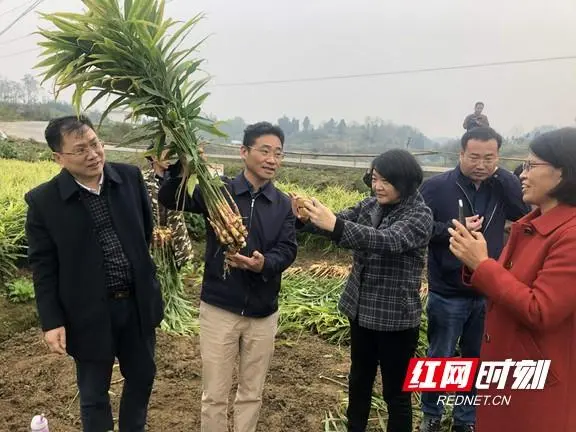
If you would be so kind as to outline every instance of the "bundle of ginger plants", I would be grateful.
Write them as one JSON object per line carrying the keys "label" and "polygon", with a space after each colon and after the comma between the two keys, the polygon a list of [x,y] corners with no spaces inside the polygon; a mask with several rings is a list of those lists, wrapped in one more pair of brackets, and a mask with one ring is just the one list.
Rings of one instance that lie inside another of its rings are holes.
{"label": "bundle of ginger plants", "polygon": [[[43,59],[36,67],[46,69],[43,81],[54,79],[56,94],[70,87],[74,87],[73,104],[78,111],[91,109],[98,101],[110,101],[102,116],[102,122],[112,110],[124,110],[128,112],[127,119],[146,121],[135,141],[151,141],[155,143],[154,153],[159,154],[168,149],[168,157],[179,159],[184,170],[178,201],[182,202],[187,185],[198,184],[207,206],[210,224],[229,254],[237,253],[245,246],[248,233],[237,208],[220,178],[212,175],[200,151],[201,133],[222,136],[213,121],[201,115],[201,106],[209,94],[202,91],[210,78],[193,79],[204,60],[193,58],[203,40],[186,49],[179,47],[203,16],[199,15],[182,24],[164,16],[164,0],[82,0],[86,8],[84,13],[65,13],[43,14],[43,18],[53,25],[54,29],[40,29],[39,34],[44,38],[39,44],[44,48]],[[83,96],[92,93],[92,99],[86,107],[82,108]]]}

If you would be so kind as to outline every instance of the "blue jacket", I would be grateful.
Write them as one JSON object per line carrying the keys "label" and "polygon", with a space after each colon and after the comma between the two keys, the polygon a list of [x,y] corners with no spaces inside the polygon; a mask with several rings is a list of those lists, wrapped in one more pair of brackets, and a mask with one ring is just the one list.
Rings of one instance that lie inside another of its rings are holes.
{"label": "blue jacket", "polygon": [[[278,311],[278,296],[281,284],[281,273],[290,266],[296,258],[297,248],[295,228],[295,218],[292,213],[290,198],[269,182],[256,194],[252,194],[251,185],[242,174],[233,179],[222,178],[240,212],[248,229],[247,247],[239,253],[250,257],[256,249],[264,255],[265,261],[262,273],[231,268],[226,280],[223,276],[224,262],[224,250],[218,241],[210,224],[206,221],[207,230],[204,274],[201,295],[201,300],[209,304],[239,315],[251,317],[266,317]],[[176,209],[177,191],[181,181],[180,177],[172,177],[165,181],[159,190],[158,199],[167,209]],[[183,211],[203,214],[206,219],[209,213],[198,185],[191,196],[186,194]]]}
{"label": "blue jacket", "polygon": [[[471,195],[467,190],[467,181],[458,165],[455,169],[433,177],[425,181],[421,188],[421,192],[427,205],[431,208],[434,218],[434,230],[428,249],[428,280],[429,290],[445,296],[475,296],[480,295],[469,287],[465,287],[462,282],[462,263],[449,251],[449,237],[448,229],[452,224],[452,219],[458,219],[458,200],[462,198],[466,218],[475,214]],[[487,240],[489,256],[494,259],[498,258],[503,248],[504,238],[504,228],[506,220],[516,221],[530,211],[530,207],[523,202],[520,182],[516,176],[504,169],[499,168],[494,175],[485,181],[482,185],[488,187],[489,195],[483,214],[484,218],[482,233]]]}

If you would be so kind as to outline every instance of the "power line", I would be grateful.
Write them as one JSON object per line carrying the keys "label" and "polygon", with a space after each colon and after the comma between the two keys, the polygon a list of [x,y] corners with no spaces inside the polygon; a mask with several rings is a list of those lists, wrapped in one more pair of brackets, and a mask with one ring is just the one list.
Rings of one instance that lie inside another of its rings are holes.
{"label": "power line", "polygon": [[13,21],[5,28],[1,31],[0,32],[0,36],[1,36],[5,33],[11,28],[26,15],[31,12],[45,0],[33,0],[28,8],[22,13]]}
{"label": "power line", "polygon": [[[5,11],[0,14],[0,17],[2,17],[6,15],[10,14],[10,13],[23,8],[26,7],[26,4],[24,3]],[[1,3],[1,0],[0,1]]]}
{"label": "power line", "polygon": [[22,54],[40,50],[40,48],[31,48],[33,49],[29,49],[6,55],[4,55],[0,56],[0,59],[12,57],[17,56]]}
{"label": "power line", "polygon": [[442,71],[471,69],[498,66],[523,64],[570,60],[576,59],[576,54],[570,56],[552,57],[529,59],[492,62],[464,65],[460,65],[414,69],[368,73],[314,77],[301,78],[277,80],[270,80],[246,82],[231,83],[213,84],[214,87],[229,87],[252,86],[268,85],[290,83],[314,82],[323,81],[362,78],[397,75],[424,73]]}
{"label": "power line", "polygon": [[0,42],[0,46],[2,45],[6,45],[14,42],[20,40],[28,38],[34,35],[32,32],[31,34],[29,34],[18,37],[8,40]]}

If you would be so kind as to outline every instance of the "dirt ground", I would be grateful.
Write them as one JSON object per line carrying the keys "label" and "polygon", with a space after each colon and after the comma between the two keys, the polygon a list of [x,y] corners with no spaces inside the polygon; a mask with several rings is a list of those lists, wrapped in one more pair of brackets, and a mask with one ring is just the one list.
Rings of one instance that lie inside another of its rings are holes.
{"label": "dirt ground", "polygon": [[[334,410],[340,399],[340,393],[344,388],[331,380],[344,383],[348,365],[348,353],[311,336],[302,336],[298,341],[279,339],[265,389],[261,418],[258,431],[277,432],[283,431],[304,432],[325,430],[322,421],[327,410]],[[38,329],[30,329],[0,344],[0,431],[12,432],[25,431],[33,415],[43,413],[48,416],[51,431],[60,432],[80,431],[79,409],[75,383],[73,361],[69,358],[48,354]],[[149,431],[199,431],[199,421],[201,389],[200,373],[201,369],[198,341],[196,337],[186,338],[159,333],[157,355],[158,374],[150,404],[149,417]],[[120,373],[116,370],[112,379],[111,398],[116,414],[122,386]]]}
{"label": "dirt ground", "polygon": [[36,325],[37,319],[35,306],[32,302],[25,304],[16,304],[12,303],[2,295],[0,295],[0,343],[10,338],[16,333],[28,329],[32,326]]}
{"label": "dirt ground", "polygon": [[[81,430],[74,366],[72,358],[50,354],[42,340],[40,330],[35,328],[37,320],[34,304],[15,305],[0,296],[0,432],[13,432],[26,431],[33,415],[43,413],[48,416],[51,432],[76,432]],[[276,349],[266,383],[258,431],[275,432],[308,432],[324,430],[323,420],[328,411],[334,412],[342,398],[349,365],[348,350],[328,344],[316,336],[305,335],[277,338]],[[150,403],[148,429],[154,432],[200,431],[201,365],[198,338],[169,335],[159,330],[157,344],[157,377]],[[116,418],[122,388],[121,375],[115,367],[111,389],[111,400]],[[199,289],[191,280],[187,290],[188,297],[195,303],[199,302]],[[301,254],[297,264],[305,267],[318,260],[318,256]],[[341,264],[346,263],[348,257],[342,257]]]}

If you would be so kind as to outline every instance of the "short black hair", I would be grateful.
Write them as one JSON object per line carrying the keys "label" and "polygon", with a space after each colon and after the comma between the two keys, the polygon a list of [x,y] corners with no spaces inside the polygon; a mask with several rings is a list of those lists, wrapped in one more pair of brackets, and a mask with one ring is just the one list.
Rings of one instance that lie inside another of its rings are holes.
{"label": "short black hair", "polygon": [[462,150],[466,150],[468,142],[473,139],[478,140],[483,142],[487,142],[493,139],[497,141],[498,149],[500,149],[502,145],[503,140],[501,135],[496,132],[493,128],[489,127],[478,127],[472,129],[468,131],[462,136],[461,140],[461,144]]}
{"label": "short black hair", "polygon": [[477,107],[479,105],[485,106],[484,102],[480,101],[479,101],[475,103],[475,107]]}
{"label": "short black hair", "polygon": [[420,165],[416,159],[409,151],[402,149],[391,149],[376,157],[372,162],[370,176],[374,170],[395,187],[399,193],[401,198],[405,198],[414,194],[420,186],[423,180],[423,171]]}
{"label": "short black hair", "polygon": [[63,136],[69,133],[82,130],[83,128],[88,127],[94,131],[94,126],[89,118],[83,115],[78,116],[66,116],[53,119],[49,122],[45,130],[45,138],[48,145],[53,152],[57,152],[61,151]]}
{"label": "short black hair", "polygon": [[524,169],[524,165],[523,163],[519,165],[514,169],[513,174],[518,178],[519,178]]}
{"label": "short black hair", "polygon": [[262,136],[267,135],[273,135],[279,138],[283,147],[284,145],[285,135],[282,129],[278,126],[272,125],[271,123],[263,121],[247,126],[244,131],[243,146],[248,147],[252,147],[256,139]]}
{"label": "short black hair", "polygon": [[566,127],[542,134],[533,139],[529,147],[531,152],[539,158],[562,171],[562,179],[558,186],[550,192],[550,196],[556,199],[561,203],[573,206],[576,206],[576,128],[570,127]]}

